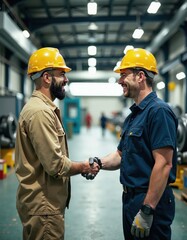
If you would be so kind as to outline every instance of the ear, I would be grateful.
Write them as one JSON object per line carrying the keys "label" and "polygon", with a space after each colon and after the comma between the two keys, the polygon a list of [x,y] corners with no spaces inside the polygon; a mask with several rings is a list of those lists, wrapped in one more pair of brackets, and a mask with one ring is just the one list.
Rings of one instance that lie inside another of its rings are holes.
{"label": "ear", "polygon": [[43,77],[44,84],[49,85],[51,84],[51,79],[52,79],[50,74],[48,72],[44,72],[42,77]]}
{"label": "ear", "polygon": [[139,77],[138,82],[141,83],[142,83],[146,81],[146,77],[144,72],[142,71],[141,71],[138,73]]}

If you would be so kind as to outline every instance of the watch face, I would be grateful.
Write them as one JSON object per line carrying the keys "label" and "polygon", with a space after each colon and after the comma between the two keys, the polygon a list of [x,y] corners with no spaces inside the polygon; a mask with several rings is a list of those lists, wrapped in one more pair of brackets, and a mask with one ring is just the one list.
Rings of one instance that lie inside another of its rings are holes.
{"label": "watch face", "polygon": [[149,215],[153,214],[153,209],[148,205],[143,205],[141,209],[144,214]]}

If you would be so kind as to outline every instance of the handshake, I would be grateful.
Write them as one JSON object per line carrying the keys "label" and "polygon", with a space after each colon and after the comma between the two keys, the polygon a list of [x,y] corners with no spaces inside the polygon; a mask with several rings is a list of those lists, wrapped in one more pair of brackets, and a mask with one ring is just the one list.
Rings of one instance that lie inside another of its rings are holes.
{"label": "handshake", "polygon": [[[95,163],[97,163],[100,169],[102,169],[102,164],[101,160],[97,157],[92,158],[91,156],[89,159],[89,164],[91,168],[94,164]],[[93,180],[95,178],[96,174],[88,173],[82,173],[81,175],[87,179],[88,180]]]}

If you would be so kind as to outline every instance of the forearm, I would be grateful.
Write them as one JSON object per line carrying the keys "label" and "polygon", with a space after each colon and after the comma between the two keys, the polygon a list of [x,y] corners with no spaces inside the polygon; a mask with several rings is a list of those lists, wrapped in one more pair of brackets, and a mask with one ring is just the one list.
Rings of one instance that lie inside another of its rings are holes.
{"label": "forearm", "polygon": [[86,162],[72,162],[70,169],[67,173],[66,175],[69,176],[71,176],[83,173],[88,173],[97,174],[97,173],[99,169],[99,167],[95,162],[91,167],[88,161],[84,161]]}
{"label": "forearm", "polygon": [[72,162],[70,169],[67,173],[67,176],[70,176],[79,174],[83,172],[84,167],[84,163],[80,162]]}
{"label": "forearm", "polygon": [[101,158],[102,165],[102,169],[107,170],[116,170],[120,168],[121,158],[121,153],[118,151],[115,152],[110,154],[106,156]]}
{"label": "forearm", "polygon": [[144,204],[146,204],[150,205],[153,209],[156,208],[157,205],[166,187],[169,175],[171,168],[171,164],[167,164],[167,162],[164,166],[160,164],[155,164],[155,165],[152,171],[152,174],[151,174],[149,186],[147,194],[144,200]]}

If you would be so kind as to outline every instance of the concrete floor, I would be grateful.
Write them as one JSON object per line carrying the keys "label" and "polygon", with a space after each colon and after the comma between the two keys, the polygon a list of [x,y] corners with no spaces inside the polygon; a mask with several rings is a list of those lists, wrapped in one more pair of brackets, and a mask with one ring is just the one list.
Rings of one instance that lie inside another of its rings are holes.
{"label": "concrete floor", "polygon": [[[119,182],[119,171],[101,171],[93,181],[89,181],[80,176],[75,176],[71,178],[72,186],[72,197],[70,207],[66,212],[65,221],[65,226],[66,230],[65,235],[66,240],[123,240],[121,214],[121,200],[122,188]],[[17,186],[17,181],[13,169],[9,170],[7,178],[0,181],[0,240],[21,240],[22,230],[21,224],[15,207],[15,197]],[[83,127],[81,134],[73,136],[69,141],[70,158],[74,161],[82,161],[91,156],[103,156],[115,150],[118,143],[118,141],[109,131],[104,138],[101,136],[101,132],[99,128],[93,128],[88,131]],[[173,231],[172,240],[187,240],[187,203],[180,200],[180,191],[174,188],[174,192],[176,197],[176,214],[174,222],[172,226]]]}

